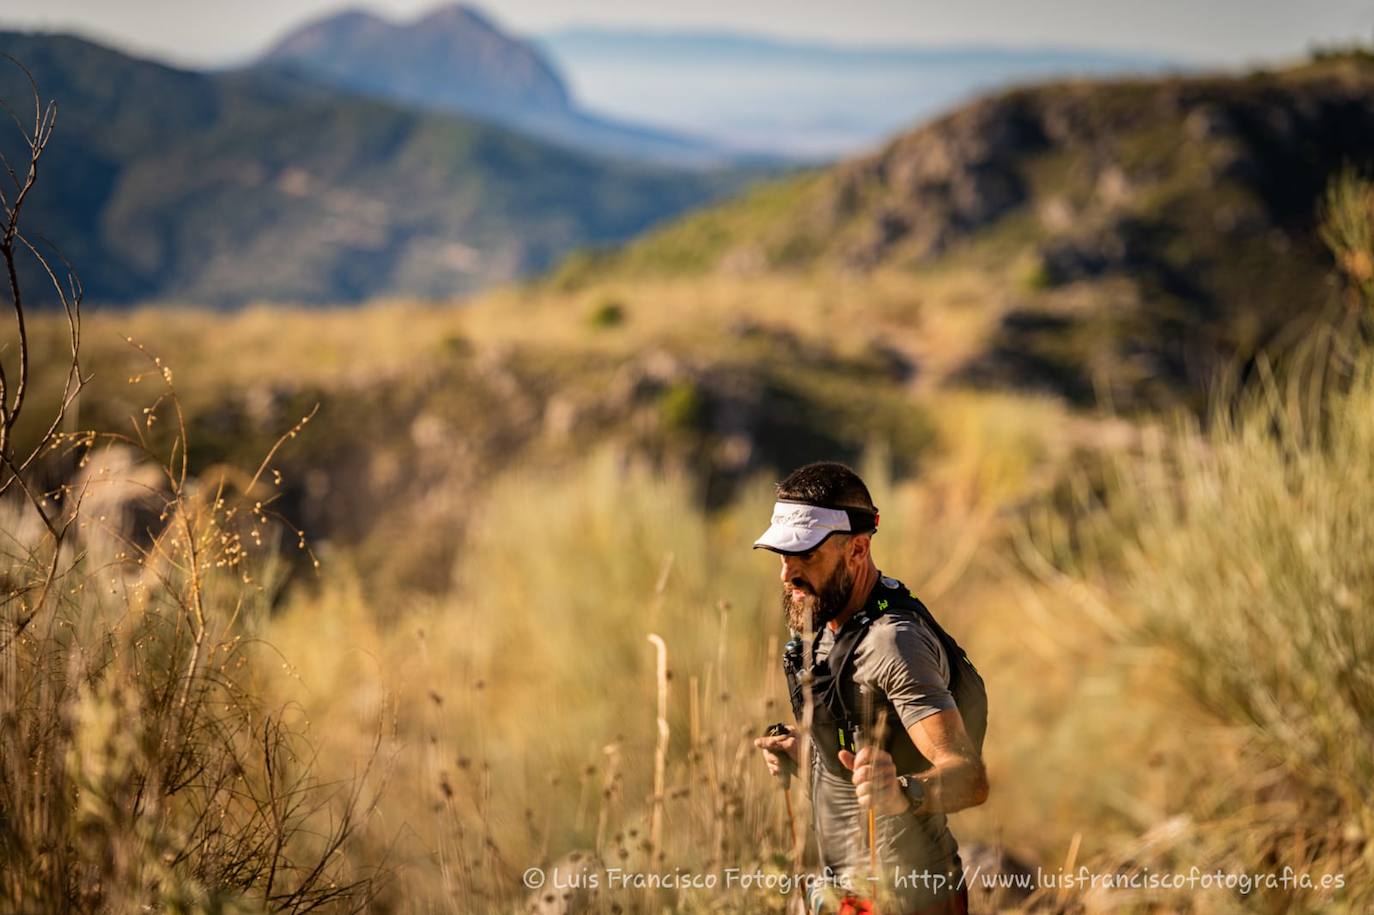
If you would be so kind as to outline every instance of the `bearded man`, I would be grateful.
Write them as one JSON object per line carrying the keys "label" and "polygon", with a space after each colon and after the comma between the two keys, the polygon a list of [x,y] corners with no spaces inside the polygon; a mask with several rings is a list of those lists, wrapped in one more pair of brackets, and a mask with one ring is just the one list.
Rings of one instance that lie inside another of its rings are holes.
{"label": "bearded man", "polygon": [[797,727],[756,740],[770,771],[781,778],[799,763],[810,766],[811,801],[822,875],[809,899],[810,912],[853,913],[872,911],[879,897],[884,915],[962,915],[968,908],[957,842],[947,826],[946,814],[984,803],[989,790],[980,750],[986,722],[986,695],[981,678],[960,648],[900,582],[879,572],[870,549],[880,518],[866,485],[847,465],[824,461],[799,468],[778,484],[772,524],[753,546],[779,554],[783,611],[793,637],[783,658],[798,726],[808,731],[809,760],[800,759],[802,743]]}

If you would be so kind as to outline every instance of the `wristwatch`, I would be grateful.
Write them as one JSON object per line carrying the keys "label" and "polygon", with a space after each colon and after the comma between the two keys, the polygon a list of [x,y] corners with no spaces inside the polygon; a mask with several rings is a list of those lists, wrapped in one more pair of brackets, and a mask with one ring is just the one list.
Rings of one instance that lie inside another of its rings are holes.
{"label": "wristwatch", "polygon": [[919,779],[911,775],[900,775],[896,778],[900,788],[911,804],[911,812],[916,812],[920,810],[924,803],[926,796],[925,786]]}

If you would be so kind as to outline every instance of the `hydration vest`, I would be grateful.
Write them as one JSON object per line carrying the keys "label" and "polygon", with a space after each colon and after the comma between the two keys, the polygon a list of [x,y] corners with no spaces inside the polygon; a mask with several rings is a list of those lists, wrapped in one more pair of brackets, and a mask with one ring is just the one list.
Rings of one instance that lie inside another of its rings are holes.
{"label": "hydration vest", "polygon": [[[799,724],[803,722],[807,684],[813,695],[812,734],[820,762],[835,775],[847,777],[848,771],[838,759],[840,749],[857,752],[861,741],[876,726],[876,709],[851,709],[845,696],[852,687],[852,655],[876,619],[887,614],[904,614],[924,621],[938,639],[947,657],[950,676],[948,687],[976,749],[981,756],[987,724],[987,696],[984,681],[961,646],[936,621],[924,604],[898,580],[880,575],[864,605],[836,632],[829,654],[806,672],[801,637],[795,634],[783,652],[783,664],[795,718]],[[899,774],[919,773],[932,765],[917,749],[897,717],[889,714],[883,747],[892,757]],[[821,632],[814,634],[811,656],[814,660]]]}

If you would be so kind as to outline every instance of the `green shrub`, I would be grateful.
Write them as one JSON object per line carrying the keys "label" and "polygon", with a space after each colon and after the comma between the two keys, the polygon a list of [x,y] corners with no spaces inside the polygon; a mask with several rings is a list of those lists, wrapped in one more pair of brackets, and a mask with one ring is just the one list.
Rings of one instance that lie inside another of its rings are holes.
{"label": "green shrub", "polygon": [[1043,255],[1036,252],[1027,252],[1017,262],[1015,270],[1017,286],[1027,292],[1039,292],[1052,288],[1055,284],[1054,277]]}
{"label": "green shrub", "polygon": [[658,398],[658,409],[661,422],[666,429],[676,431],[690,431],[698,428],[704,418],[705,410],[704,400],[696,385],[689,381],[678,381],[665,388]]}
{"label": "green shrub", "polygon": [[474,348],[472,341],[464,335],[455,332],[446,335],[442,338],[441,345],[444,352],[455,358],[464,358],[472,355]]}
{"label": "green shrub", "polygon": [[594,307],[588,317],[588,325],[595,329],[606,329],[620,326],[625,320],[625,307],[620,300],[613,298],[608,298],[603,300]]}

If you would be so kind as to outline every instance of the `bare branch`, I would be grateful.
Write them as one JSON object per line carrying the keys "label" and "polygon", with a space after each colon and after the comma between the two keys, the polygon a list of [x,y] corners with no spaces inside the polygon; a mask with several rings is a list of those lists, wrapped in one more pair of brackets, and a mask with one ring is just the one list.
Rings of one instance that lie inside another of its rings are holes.
{"label": "bare branch", "polygon": [[[12,473],[17,473],[12,451],[12,432],[22,412],[29,379],[31,357],[24,304],[16,256],[16,242],[33,255],[52,282],[74,327],[79,321],[79,303],[67,297],[46,259],[20,232],[20,219],[25,201],[37,181],[39,162],[55,128],[57,110],[55,102],[45,104],[31,71],[10,55],[2,55],[24,73],[33,97],[34,119],[31,133],[8,104],[3,106],[23,135],[29,148],[29,161],[22,181],[6,159],[5,166],[15,180],[17,190],[13,199],[5,198],[5,221],[0,227],[0,251],[9,283],[10,299],[18,337],[18,374],[12,402],[8,375],[0,362],[0,462]],[[40,454],[53,433],[60,425],[70,400],[64,396],[58,419],[35,449]],[[81,378],[74,348],[68,386],[70,392],[72,376]],[[0,486],[0,495],[9,487],[11,481],[7,480]],[[19,463],[27,467],[27,460]]]}

